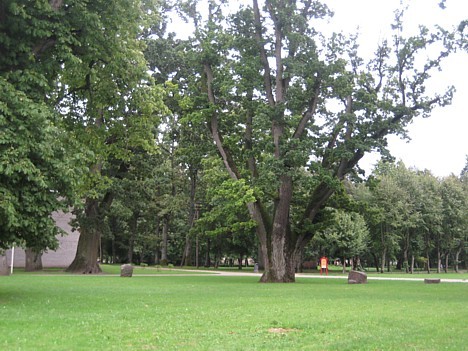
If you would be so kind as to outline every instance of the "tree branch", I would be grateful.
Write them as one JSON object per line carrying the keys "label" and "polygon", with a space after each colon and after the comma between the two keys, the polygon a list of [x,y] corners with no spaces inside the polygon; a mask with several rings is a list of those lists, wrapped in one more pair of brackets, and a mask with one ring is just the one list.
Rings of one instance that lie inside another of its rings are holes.
{"label": "tree branch", "polygon": [[210,104],[213,109],[211,119],[209,124],[209,128],[213,139],[222,158],[226,168],[230,176],[235,180],[237,180],[241,178],[231,154],[228,148],[223,145],[223,141],[222,137],[219,132],[219,126],[217,112],[215,109],[216,101],[212,85],[214,78],[211,66],[209,63],[204,63],[204,70],[206,75],[207,81],[207,89],[208,97]]}
{"label": "tree branch", "polygon": [[265,89],[267,97],[269,103],[272,108],[275,104],[275,100],[273,95],[273,91],[271,81],[271,70],[268,61],[268,57],[264,46],[262,32],[262,25],[261,21],[260,12],[257,0],[253,0],[254,16],[255,31],[255,35],[257,43],[260,53],[260,59],[264,70],[263,74]]}

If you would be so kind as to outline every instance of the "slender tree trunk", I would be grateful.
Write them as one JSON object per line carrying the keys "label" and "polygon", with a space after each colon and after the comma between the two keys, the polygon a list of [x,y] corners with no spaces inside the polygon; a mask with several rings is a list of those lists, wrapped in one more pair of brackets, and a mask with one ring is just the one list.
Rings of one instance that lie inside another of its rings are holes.
{"label": "slender tree trunk", "polygon": [[80,227],[80,234],[76,254],[74,259],[66,271],[72,273],[93,274],[102,272],[98,263],[98,256],[100,237],[100,232],[98,228],[100,219],[99,216],[99,207],[98,200],[87,198],[85,205],[85,219],[86,223]]}
{"label": "slender tree trunk", "polygon": [[169,221],[169,217],[167,214],[163,219],[162,237],[161,258],[161,263],[165,265],[167,265],[168,261],[168,254],[167,256],[168,248],[168,241]]}
{"label": "slender tree trunk", "polygon": [[205,256],[205,261],[204,266],[206,267],[210,267],[211,265],[210,253],[211,249],[211,241],[208,237],[207,242],[207,246]]}
{"label": "slender tree trunk", "polygon": [[426,255],[427,261],[427,273],[430,274],[430,253],[428,248],[427,251]]}
{"label": "slender tree trunk", "polygon": [[411,262],[410,273],[413,274],[414,272],[415,257],[413,253],[411,256]]}
{"label": "slender tree trunk", "polygon": [[160,264],[160,250],[161,246],[160,229],[160,220],[158,216],[156,218],[155,235],[156,241],[154,255],[155,260],[155,264],[158,265]]}
{"label": "slender tree trunk", "polygon": [[437,273],[441,273],[441,267],[442,263],[440,247],[438,244],[437,249]]}
{"label": "slender tree trunk", "polygon": [[195,254],[196,268],[199,268],[199,236],[197,232],[196,237],[196,245],[195,250],[196,250]]}
{"label": "slender tree trunk", "polygon": [[381,257],[381,273],[384,273],[385,268],[386,256],[386,248],[385,246],[382,250]]}
{"label": "slender tree trunk", "polygon": [[[198,210],[196,208],[195,199],[197,180],[197,169],[191,168],[190,172],[191,176],[190,183],[190,192],[189,215],[189,229],[193,228],[194,225],[197,218]],[[192,259],[191,255],[192,249],[192,239],[190,235],[190,230],[186,232],[185,242],[185,246],[183,256],[181,262],[181,266],[185,265],[186,266],[192,266]]]}
{"label": "slender tree trunk", "polygon": [[127,257],[130,264],[133,262],[133,255],[135,238],[137,234],[137,226],[138,222],[139,212],[134,212],[130,220],[130,227],[129,244]]}
{"label": "slender tree trunk", "polygon": [[381,272],[380,271],[379,262],[379,260],[376,254],[374,253],[372,253],[373,259],[374,261],[374,265],[376,269],[377,273]]}
{"label": "slender tree trunk", "polygon": [[346,267],[347,269],[346,261],[346,257],[343,257],[342,273],[346,273]]}
{"label": "slender tree trunk", "polygon": [[112,248],[111,247],[112,253],[112,262],[110,263],[114,264],[116,261],[116,251],[115,240],[115,236],[113,235],[111,240],[111,244]]}
{"label": "slender tree trunk", "polygon": [[456,273],[459,273],[459,257],[461,252],[461,248],[457,249],[455,253],[454,264],[454,268]]}
{"label": "slender tree trunk", "polygon": [[407,230],[404,243],[403,254],[403,265],[405,268],[405,272],[408,273],[409,271],[409,262],[408,255],[409,247],[409,243],[410,233],[408,228]]}
{"label": "slender tree trunk", "polygon": [[43,269],[42,260],[42,252],[38,252],[33,249],[29,248],[28,247],[25,251],[25,271],[30,272],[36,271],[40,271]]}
{"label": "slender tree trunk", "polygon": [[447,273],[448,273],[448,269],[449,257],[449,252],[447,252],[445,256],[445,261],[444,272]]}

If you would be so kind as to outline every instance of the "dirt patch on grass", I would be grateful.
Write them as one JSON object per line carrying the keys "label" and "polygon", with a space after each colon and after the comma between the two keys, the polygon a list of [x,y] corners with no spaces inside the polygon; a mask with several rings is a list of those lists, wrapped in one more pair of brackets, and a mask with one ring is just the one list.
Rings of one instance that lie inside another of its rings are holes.
{"label": "dirt patch on grass", "polygon": [[272,328],[268,329],[268,332],[278,334],[285,334],[293,332],[295,332],[299,331],[298,329],[286,328]]}

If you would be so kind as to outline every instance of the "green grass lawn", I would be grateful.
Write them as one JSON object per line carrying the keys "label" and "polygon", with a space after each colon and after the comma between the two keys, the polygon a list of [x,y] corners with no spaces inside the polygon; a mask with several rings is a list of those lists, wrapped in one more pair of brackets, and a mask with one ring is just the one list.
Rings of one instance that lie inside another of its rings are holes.
{"label": "green grass lawn", "polygon": [[[185,270],[181,270],[176,267],[172,268],[164,267],[147,266],[147,267],[138,266],[134,266],[133,275],[158,275],[165,274],[170,275],[185,274],[210,274],[209,272],[205,272],[194,270],[187,271]],[[20,274],[21,275],[64,275],[64,274],[68,275],[69,273],[65,272],[64,268],[46,268],[40,271],[32,272],[25,272],[24,268],[14,268],[14,275]],[[116,265],[101,264],[100,266],[104,275],[109,274],[115,274],[120,275],[120,264]]]}
{"label": "green grass lawn", "polygon": [[296,284],[260,284],[257,277],[185,276],[136,276],[129,278],[114,276],[99,276],[29,275],[23,274],[0,278],[0,350],[468,350],[468,335],[466,327],[468,319],[468,283],[458,283],[427,285],[421,282],[371,281],[366,285],[347,285],[344,280],[299,278]]}

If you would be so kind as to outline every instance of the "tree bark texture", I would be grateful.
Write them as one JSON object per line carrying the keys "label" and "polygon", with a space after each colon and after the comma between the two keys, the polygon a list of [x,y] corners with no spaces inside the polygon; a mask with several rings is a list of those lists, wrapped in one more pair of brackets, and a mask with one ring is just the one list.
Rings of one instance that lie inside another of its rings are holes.
{"label": "tree bark texture", "polygon": [[[67,272],[76,273],[89,274],[102,273],[98,263],[98,256],[100,237],[100,232],[98,228],[99,216],[99,207],[98,200],[94,199],[87,199],[85,205],[85,219],[90,222],[80,228],[80,234],[76,254],[74,260],[66,270]],[[91,223],[94,225],[89,225]]]}
{"label": "tree bark texture", "polygon": [[25,249],[25,271],[30,272],[36,271],[40,271],[43,269],[42,260],[42,253],[30,248]]}
{"label": "tree bark texture", "polygon": [[7,261],[7,257],[6,254],[1,254],[0,252],[0,276],[6,276],[10,274],[10,272]]}

